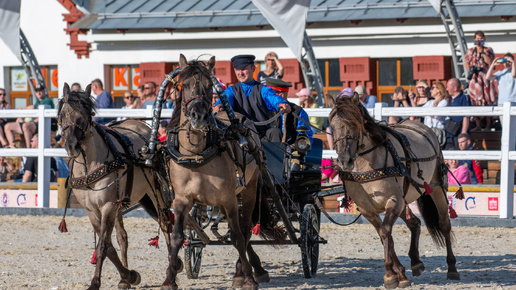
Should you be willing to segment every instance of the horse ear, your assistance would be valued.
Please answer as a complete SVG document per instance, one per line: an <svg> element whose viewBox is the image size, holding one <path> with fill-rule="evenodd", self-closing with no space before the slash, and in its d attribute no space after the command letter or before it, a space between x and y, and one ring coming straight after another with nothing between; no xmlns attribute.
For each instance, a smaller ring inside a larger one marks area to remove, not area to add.
<svg viewBox="0 0 516 290"><path fill-rule="evenodd" d="M328 106L328 107L333 108L334 108L336 101L334 97L330 94L326 94L326 102Z"/></svg>
<svg viewBox="0 0 516 290"><path fill-rule="evenodd" d="M85 90L85 93L89 96L91 96L91 84L88 84Z"/></svg>
<svg viewBox="0 0 516 290"><path fill-rule="evenodd" d="M63 97L66 101L68 98L68 94L69 96L70 89L69 85L65 82L64 84L63 91Z"/></svg>
<svg viewBox="0 0 516 290"><path fill-rule="evenodd" d="M209 60L207 64L207 68L210 73L213 73L213 69L215 66L215 56L212 56Z"/></svg>
<svg viewBox="0 0 516 290"><path fill-rule="evenodd" d="M352 98L352 100L357 106L360 102L360 98L357 92L354 92L354 94Z"/></svg>
<svg viewBox="0 0 516 290"><path fill-rule="evenodd" d="M185 67L187 66L187 62L186 57L182 54L180 54L180 57L179 62L180 66L184 68Z"/></svg>

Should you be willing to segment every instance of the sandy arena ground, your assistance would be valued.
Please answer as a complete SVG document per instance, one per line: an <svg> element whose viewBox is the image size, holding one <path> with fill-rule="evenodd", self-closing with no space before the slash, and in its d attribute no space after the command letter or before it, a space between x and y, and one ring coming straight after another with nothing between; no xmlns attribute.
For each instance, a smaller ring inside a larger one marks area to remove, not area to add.
<svg viewBox="0 0 516 290"><path fill-rule="evenodd" d="M56 216L0 216L0 289L84 289L88 287L95 268L89 263L93 251L93 233L88 218L67 217L69 233L60 233L57 228L61 218ZM271 277L271 283L259 285L264 289L382 289L384 271L382 246L376 233L371 225L353 225L346 228L323 223L322 234L328 241L327 245L321 245L318 275L312 279L305 279L302 275L300 250L298 246L283 246L279 247L257 246L257 251ZM420 252L422 259L426 266L426 272L415 278L411 277L410 262L407 255L409 244L409 233L405 226L395 226L396 249L401 261L407 268L407 275L412 282L410 289L516 289L516 228L506 228L454 227L456 242L454 249L458 261L457 265L462 281L446 281L445 250L436 248L427 233L426 228L422 229ZM129 237L129 266L141 274L142 280L136 289L158 289L165 277L167 255L163 237L159 249L148 246L148 239L156 235L157 225L153 220L142 218L126 218L125 222ZM208 246L204 251L202 266L199 279L189 280L184 272L179 274L180 287L187 289L230 289L236 255L236 250L229 246ZM119 277L113 264L108 261L104 264L102 279L102 289L116 289Z"/></svg>

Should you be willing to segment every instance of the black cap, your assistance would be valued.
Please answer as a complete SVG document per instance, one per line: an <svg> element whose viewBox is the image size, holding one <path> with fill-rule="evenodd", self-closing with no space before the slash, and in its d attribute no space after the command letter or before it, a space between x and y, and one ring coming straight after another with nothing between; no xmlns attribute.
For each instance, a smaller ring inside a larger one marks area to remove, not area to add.
<svg viewBox="0 0 516 290"><path fill-rule="evenodd" d="M256 57L253 55L237 55L231 58L231 62L233 63L233 67L236 69L241 69L247 66L248 65L253 64L254 66L254 61Z"/></svg>
<svg viewBox="0 0 516 290"><path fill-rule="evenodd" d="M277 88L286 88L286 90L282 90L288 92L288 88L292 87L292 84L291 84L280 79L270 78L266 78L266 85L274 89Z"/></svg>

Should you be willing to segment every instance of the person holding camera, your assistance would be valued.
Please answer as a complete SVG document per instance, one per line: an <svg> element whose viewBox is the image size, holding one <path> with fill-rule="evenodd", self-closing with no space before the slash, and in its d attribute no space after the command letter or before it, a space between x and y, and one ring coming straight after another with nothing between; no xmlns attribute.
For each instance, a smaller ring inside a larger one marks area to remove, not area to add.
<svg viewBox="0 0 516 290"><path fill-rule="evenodd" d="M504 102L516 102L516 69L513 55L510 53L506 53L503 58L499 58L494 61L493 62L488 71L485 78L490 81L494 80L498 80L498 93L499 91L498 105L502 106ZM499 63L504 63L504 69L500 71L493 73L494 67Z"/></svg>
<svg viewBox="0 0 516 290"><path fill-rule="evenodd" d="M468 70L469 92L473 106L478 106L495 105L497 100L497 93L490 80L486 80L485 76L495 56L493 49L489 47L484 46L486 37L482 31L476 31L474 39L474 47L468 49L465 57L466 67ZM481 129L481 122L483 117L474 117L474 119L476 126L472 131L477 131ZM489 116L486 120L486 129L490 129L490 123L491 119Z"/></svg>

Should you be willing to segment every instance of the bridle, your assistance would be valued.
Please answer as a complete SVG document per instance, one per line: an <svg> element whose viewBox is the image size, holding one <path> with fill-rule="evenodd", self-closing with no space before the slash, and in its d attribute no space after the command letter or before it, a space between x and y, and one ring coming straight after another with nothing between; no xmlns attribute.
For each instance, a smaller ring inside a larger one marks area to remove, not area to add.
<svg viewBox="0 0 516 290"><path fill-rule="evenodd" d="M348 139L355 140L356 142L356 151L354 155L350 157L353 162L354 162L359 155L360 144L359 139L360 141L360 137L356 136L351 136L353 135L346 134L334 140L334 146L335 148L338 143L338 142L345 141L344 144L344 148L347 152L349 149Z"/></svg>
<svg viewBox="0 0 516 290"><path fill-rule="evenodd" d="M78 141L83 144L89 137L93 136L93 133L88 129L92 129L90 128L84 128L76 123L71 121L71 113L75 111L71 110L68 110L70 111L66 112L64 117L60 116L59 120L58 125L62 127L61 134L62 136L66 138L66 131L71 128L74 127L82 131L84 136L82 140ZM63 106L61 109L61 113L65 105L69 106L67 102L63 100ZM64 126L63 125L63 119L64 119L70 123ZM89 117L90 122L88 123L91 123L91 118L94 113L92 113Z"/></svg>
<svg viewBox="0 0 516 290"><path fill-rule="evenodd" d="M197 86L200 82L200 79L195 78L194 76L195 81L191 89L192 94L190 94L195 96L193 97L192 97L187 101L184 104L182 110L186 117L190 118L190 114L189 116L190 111L190 107L193 103L193 101L198 100L205 102L209 109L210 114L212 110L211 104L211 100L206 97L206 95L200 95L194 92ZM185 93L183 87L181 90L183 101L185 98Z"/></svg>

